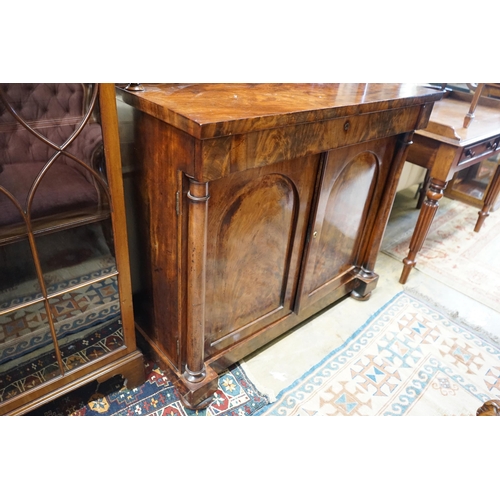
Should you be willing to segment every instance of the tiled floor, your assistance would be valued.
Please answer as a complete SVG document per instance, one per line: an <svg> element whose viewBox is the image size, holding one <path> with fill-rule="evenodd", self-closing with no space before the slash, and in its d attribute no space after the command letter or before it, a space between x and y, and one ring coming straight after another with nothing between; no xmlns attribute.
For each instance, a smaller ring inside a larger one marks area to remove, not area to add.
<svg viewBox="0 0 500 500"><path fill-rule="evenodd" d="M343 343L376 312L397 293L403 290L409 290L416 297L439 298L437 306L442 312L452 314L455 320L464 324L479 326L481 330L490 334L493 339L500 338L500 313L495 311L414 269L405 285L399 283L402 266L401 262L380 252L375 270L380 275L377 287L368 301L361 302L348 298L302 326L297 328L277 341L244 360L242 365L262 391L276 395L309 369L320 361L331 351ZM402 217L415 210L413 196L416 186L397 194L394 206L386 232L386 237L390 237L391 231L398 231L398 224Z"/></svg>

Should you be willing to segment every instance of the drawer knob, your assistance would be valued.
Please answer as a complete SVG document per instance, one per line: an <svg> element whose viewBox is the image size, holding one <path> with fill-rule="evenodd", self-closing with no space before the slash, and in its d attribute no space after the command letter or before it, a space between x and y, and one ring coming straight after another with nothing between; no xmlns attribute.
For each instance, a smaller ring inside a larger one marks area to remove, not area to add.
<svg viewBox="0 0 500 500"><path fill-rule="evenodd" d="M475 152L471 149L467 149L469 150L466 150L466 157L467 157L471 158L475 156Z"/></svg>
<svg viewBox="0 0 500 500"><path fill-rule="evenodd" d="M317 231L314 231L313 236L313 238L316 238L317 236Z"/></svg>
<svg viewBox="0 0 500 500"><path fill-rule="evenodd" d="M344 131L347 132L349 130L350 126L350 122L348 121L346 121L344 125Z"/></svg>

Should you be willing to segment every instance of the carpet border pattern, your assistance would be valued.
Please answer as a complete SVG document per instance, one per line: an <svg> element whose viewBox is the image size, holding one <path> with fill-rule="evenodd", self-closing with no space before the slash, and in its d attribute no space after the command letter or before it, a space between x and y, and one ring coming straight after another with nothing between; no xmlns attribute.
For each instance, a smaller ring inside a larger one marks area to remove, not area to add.
<svg viewBox="0 0 500 500"><path fill-rule="evenodd" d="M399 313L409 304L415 306L431 317L436 326L434 330L435 334L441 325L458 336L470 345L489 353L496 360L495 366L483 367L483 383L481 387L470 382L466 372L469 368L464 369L465 365L461 365L462 371L451 369L436 356L427 356L411 380L401 385L402 391L379 415L390 416L399 416L407 414L427 389L431 380L446 380L448 385L440 388L441 391L450 391L450 383L456 389L466 392L473 401L477 400L477 404L470 409L475 411L483 402L500 397L500 350L464 328L431 307L402 291L395 296L370 317L365 323L342 344L290 385L279 393L275 402L258 411L255 416L284 416L307 413L298 410L303 402L321 389L326 382L332 379L333 375L359 356L364 347ZM385 374L387 383L386 387L397 385L399 376L395 368L393 373ZM338 398L334 403L344 407L344 415L349 414L349 400ZM417 348L413 354L424 359L417 351L422 352ZM352 372L353 380L359 375ZM443 411L442 415L455 413ZM451 346L458 352L460 347ZM432 336L427 343L432 343ZM418 335L417 327L414 335ZM451 349L447 355L450 357ZM378 393L372 396L382 395Z"/></svg>

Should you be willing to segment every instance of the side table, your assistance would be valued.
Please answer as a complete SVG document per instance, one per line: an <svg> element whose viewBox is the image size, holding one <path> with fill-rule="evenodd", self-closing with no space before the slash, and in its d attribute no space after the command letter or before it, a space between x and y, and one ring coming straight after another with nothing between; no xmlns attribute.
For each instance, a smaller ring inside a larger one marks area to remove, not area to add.
<svg viewBox="0 0 500 500"><path fill-rule="evenodd" d="M422 205L409 247L409 253L403 261L404 266L399 282L405 284L412 269L416 264L416 257L423 245L447 184L456 172L466 169L496 154L500 149L500 100L480 97L475 113L475 117L466 129L463 125L464 117L469 111L472 95L460 92L451 91L440 101L435 104L428 126L423 130L415 132L413 143L408 152L407 161L421 166L429 170L429 181L427 187L426 198ZM497 171L486 196L474 230L479 231L500 191L500 171Z"/></svg>

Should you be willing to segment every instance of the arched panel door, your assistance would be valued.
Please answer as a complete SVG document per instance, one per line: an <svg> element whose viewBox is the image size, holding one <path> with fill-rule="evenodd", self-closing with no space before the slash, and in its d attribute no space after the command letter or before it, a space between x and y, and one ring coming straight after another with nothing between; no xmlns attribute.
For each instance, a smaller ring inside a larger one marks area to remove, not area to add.
<svg viewBox="0 0 500 500"><path fill-rule="evenodd" d="M327 155L324 167L321 193L317 201L315 217L311 226L308 245L303 265L304 269L298 308L306 307L338 288L353 280L353 275L362 264L363 241L369 234L378 205L377 186L384 182L392 155L394 140L383 140L340 149Z"/></svg>
<svg viewBox="0 0 500 500"><path fill-rule="evenodd" d="M307 222L319 160L319 155L238 173L211 183L209 192L206 293L206 340L205 351L208 356L215 354L257 331L290 314L296 286L300 256L303 247Z"/></svg>

